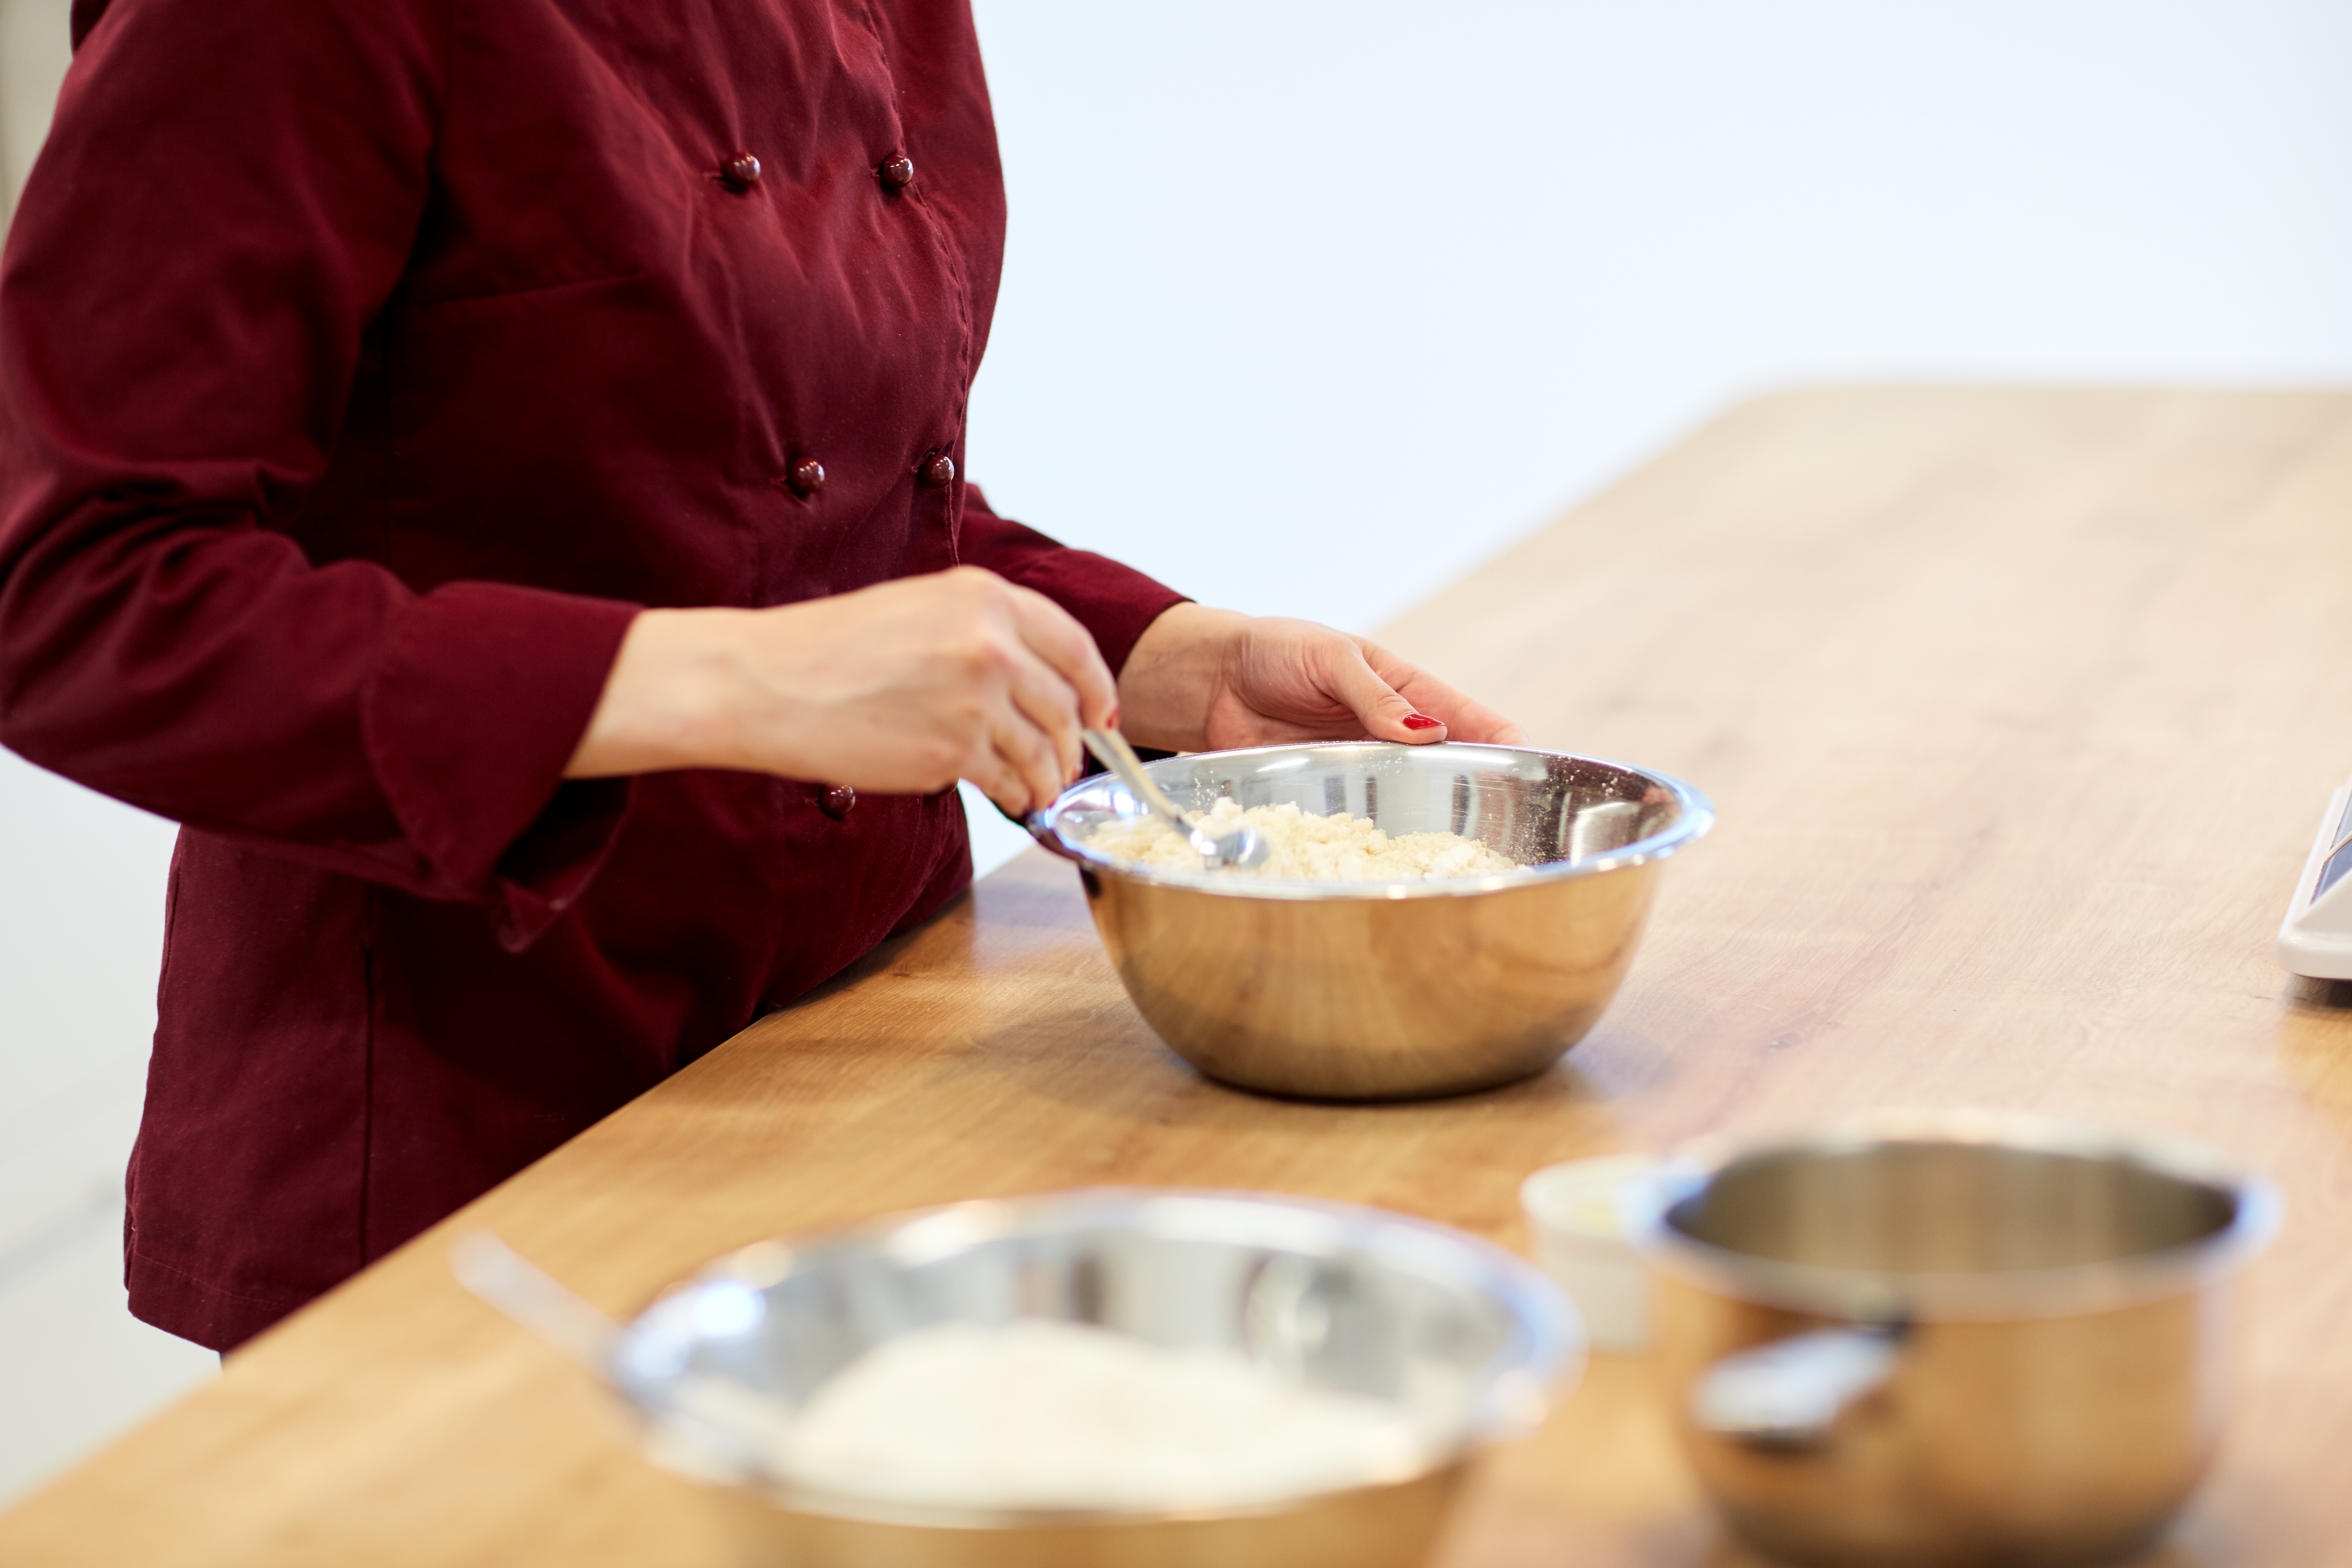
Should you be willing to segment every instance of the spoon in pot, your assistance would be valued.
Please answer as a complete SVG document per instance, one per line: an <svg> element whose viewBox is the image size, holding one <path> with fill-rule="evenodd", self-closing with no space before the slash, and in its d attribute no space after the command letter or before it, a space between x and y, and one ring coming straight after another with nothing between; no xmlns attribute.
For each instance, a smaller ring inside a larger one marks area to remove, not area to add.
<svg viewBox="0 0 2352 1568"><path fill-rule="evenodd" d="M1255 827L1244 825L1221 835L1211 835L1174 805L1151 778L1140 760L1124 736L1114 731L1087 729L1081 731L1086 745L1127 787L1139 804L1174 826L1202 856L1208 869L1248 869L1265 863L1271 847Z"/></svg>

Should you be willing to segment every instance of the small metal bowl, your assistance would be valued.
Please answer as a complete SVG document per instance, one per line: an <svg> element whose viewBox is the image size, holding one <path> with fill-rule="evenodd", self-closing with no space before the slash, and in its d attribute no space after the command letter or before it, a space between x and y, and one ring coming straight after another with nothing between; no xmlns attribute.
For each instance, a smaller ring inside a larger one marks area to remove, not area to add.
<svg viewBox="0 0 2352 1568"><path fill-rule="evenodd" d="M1245 1089L1313 1098L1385 1100L1465 1092L1515 1080L1549 1068L1597 1022L1628 969L1654 896L1659 862L1708 830L1714 812L1701 793L1669 776L1592 757L1520 747L1349 742L1190 754L1150 764L1152 778L1183 808L1203 811L1227 795L1244 807L1290 803L1307 814L1364 816L1391 835L1445 830L1482 841L1522 866L1493 876L1402 882L1300 881L1214 872L1175 872L1115 860L1087 842L1097 824L1140 814L1126 787L1105 776L1082 780L1029 824L1042 843L1078 863L1094 920L1129 994L1160 1038L1207 1076Z"/></svg>
<svg viewBox="0 0 2352 1568"><path fill-rule="evenodd" d="M1544 1417L1549 1391L1581 1366L1582 1335L1572 1309L1550 1281L1507 1252L1454 1230L1371 1208L1240 1193L1103 1189L953 1205L809 1240L754 1245L663 1295L625 1331L609 1365L615 1384L647 1418L648 1452L659 1462L718 1487L753 1559L808 1568L1410 1568L1425 1561L1466 1470L1488 1442L1529 1432ZM807 1490L747 1469L680 1410L683 1384L733 1385L794 1407L861 1353L894 1337L942 1322L992 1324L1038 1317L1097 1324L1169 1347L1229 1347L1313 1385L1398 1403L1442 1435L1424 1470L1245 1509L1185 1512L985 1511Z"/></svg>

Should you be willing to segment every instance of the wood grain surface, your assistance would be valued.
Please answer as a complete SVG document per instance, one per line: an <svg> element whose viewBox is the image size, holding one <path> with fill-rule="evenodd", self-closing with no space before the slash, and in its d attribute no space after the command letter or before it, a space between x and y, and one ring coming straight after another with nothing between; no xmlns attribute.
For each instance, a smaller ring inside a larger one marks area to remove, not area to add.
<svg viewBox="0 0 2352 1568"><path fill-rule="evenodd" d="M817 995L771 1017L234 1357L226 1375L0 1518L5 1564L719 1563L726 1551L701 1498L638 1462L610 1402L578 1373L460 1292L443 1262L450 1226L487 1226L615 1312L738 1243L914 1205L1097 1182L1256 1186L1392 1205L1523 1247L1516 1184L1548 1161L1894 1105L2019 1107L2193 1134L2259 1163L2286 1192L2288 1226L2254 1281L2242 1405L2213 1480L2156 1563L2352 1564L2352 990L2296 982L2275 968L2271 942L2329 791L2352 772L2352 395L1856 388L1792 393L1749 403L1398 622L1386 639L1526 721L1535 741L1664 767L1714 795L1717 832L1671 867L1649 938L1613 1010L1561 1067L1523 1086L1443 1103L1354 1109L1255 1100L1198 1080L1144 1029L1103 960L1069 868L1032 855ZM1444 1568L1738 1564L1679 1468L1638 1360L1603 1359L1538 1439L1501 1453L1460 1515Z"/></svg>

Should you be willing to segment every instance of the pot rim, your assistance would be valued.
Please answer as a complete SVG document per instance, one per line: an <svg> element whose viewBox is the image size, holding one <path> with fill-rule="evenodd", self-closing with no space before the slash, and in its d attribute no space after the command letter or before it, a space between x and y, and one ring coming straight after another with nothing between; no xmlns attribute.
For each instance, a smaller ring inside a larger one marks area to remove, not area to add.
<svg viewBox="0 0 2352 1568"><path fill-rule="evenodd" d="M2272 1241L2284 1219L2284 1203L2276 1185L2202 1143L2181 1138L2028 1113L1964 1109L1940 1111L1881 1110L1791 1135L1741 1139L1720 1135L1698 1140L1627 1191L1622 1206L1626 1235L1647 1266L1731 1299L1864 1324L2039 1320L2101 1312L2199 1291L2247 1262ZM2177 1180L2225 1192L2232 1202L2231 1218L2219 1228L2189 1243L2113 1259L2036 1268L1947 1273L1882 1270L1801 1263L1753 1255L1698 1239L1671 1224L1670 1211L1738 1161L1771 1154L1847 1152L1875 1144L1906 1142L1997 1144L2036 1152L2127 1162Z"/></svg>
<svg viewBox="0 0 2352 1568"><path fill-rule="evenodd" d="M1383 901L1473 896L1533 887L1631 868L1667 858L1710 830L1717 814L1705 793L1672 774L1592 754L1522 745L1445 742L1431 747L1362 741L1307 742L1184 753L1145 765L1150 770L1192 765L1203 760L1277 755L1287 752L1349 751L1387 753L1439 753L1455 750L1505 752L1584 763L1629 774L1674 797L1679 808L1675 821L1657 833L1596 856L1530 865L1485 876L1386 881L1349 881L1225 877L1211 872L1181 872L1135 865L1094 849L1065 829L1065 818L1080 795L1102 788L1104 778L1095 774L1066 788L1046 807L1029 816L1023 824L1045 848L1088 869L1120 881L1222 897L1282 901Z"/></svg>

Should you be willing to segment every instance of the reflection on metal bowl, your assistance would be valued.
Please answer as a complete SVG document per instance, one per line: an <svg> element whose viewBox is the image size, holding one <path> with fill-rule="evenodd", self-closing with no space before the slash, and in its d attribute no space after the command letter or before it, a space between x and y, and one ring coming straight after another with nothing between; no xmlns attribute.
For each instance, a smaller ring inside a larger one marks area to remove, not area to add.
<svg viewBox="0 0 2352 1568"><path fill-rule="evenodd" d="M1626 973L1651 906L1660 861L1708 829L1713 812L1699 792L1665 775L1574 754L1517 747L1351 742L1189 754L1150 764L1152 776L1181 807L1202 810L1227 795L1245 807L1289 803L1310 814L1364 816L1390 834L1447 830L1487 844L1525 868L1493 877L1400 883L1278 880L1213 873L1172 873L1112 860L1087 842L1097 823L1139 813L1126 788L1108 777L1081 781L1031 822L1042 842L1080 864L1092 913L1121 980L1143 1016L1173 1049L1208 1076L1245 1089L1321 1099L1384 1100L1459 1093L1512 1081L1548 1068L1596 1023Z"/></svg>
<svg viewBox="0 0 2352 1568"><path fill-rule="evenodd" d="M1573 1378L1583 1345L1572 1308L1546 1279L1509 1254L1454 1230L1370 1208L1239 1193L1104 1189L961 1204L812 1239L750 1247L667 1293L628 1327L611 1363L614 1382L648 1418L649 1448L657 1459L715 1482L754 1562L825 1568L1411 1568L1425 1561L1464 1476L1488 1442L1533 1430L1555 1385ZM743 1472L677 1414L683 1384L738 1386L796 1408L833 1374L885 1341L942 1322L989 1324L1039 1318L1099 1324L1165 1347L1230 1349L1314 1386L1396 1403L1439 1434L1424 1469L1356 1487L1223 1512L984 1511L808 1491Z"/></svg>

